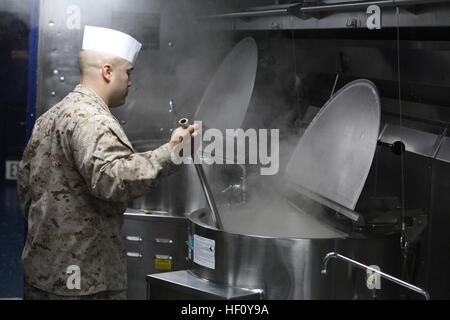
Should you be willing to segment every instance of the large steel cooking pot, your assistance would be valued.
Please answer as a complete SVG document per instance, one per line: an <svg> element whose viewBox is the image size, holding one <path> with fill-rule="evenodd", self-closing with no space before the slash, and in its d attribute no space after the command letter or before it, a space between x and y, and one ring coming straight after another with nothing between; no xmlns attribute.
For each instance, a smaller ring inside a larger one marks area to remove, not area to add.
<svg viewBox="0 0 450 320"><path fill-rule="evenodd" d="M193 165L180 165L177 171L171 175L161 178L155 188L148 193L130 202L129 207L135 209L141 210L146 213L151 213L156 211L160 214L167 214L173 216L184 216L188 213L200 207L206 207L206 201L201 191L201 187Z"/></svg>
<svg viewBox="0 0 450 320"><path fill-rule="evenodd" d="M204 201L194 167L190 165L180 165L176 171L169 176L162 177L158 182L155 188L146 194L140 197L135 199L128 204L130 208L141 210L147 213L158 211L159 214L166 214L174 216L184 216L186 212L189 212L200 207L204 207L206 202ZM143 152L155 149L168 142L168 140L154 139L152 140L143 140L133 142L133 147L139 152Z"/></svg>
<svg viewBox="0 0 450 320"><path fill-rule="evenodd" d="M161 178L155 188L148 193L130 202L129 207L133 209L137 209L149 213L156 211L160 214L167 214L173 216L184 216L196 209L206 207L207 203L194 166L193 164L181 164L175 172L168 176ZM236 165L229 165L225 166L217 165L206 165L204 170L219 203L225 205L230 202L244 201L245 188L242 182L243 176L245 173L242 166ZM165 140L156 140L134 141L132 146L139 152L152 150L168 142Z"/></svg>
<svg viewBox="0 0 450 320"><path fill-rule="evenodd" d="M356 238L350 237L323 238L301 237L302 236L288 238L252 235L219 230L211 225L207 209L200 209L189 215L189 255L191 272L198 277L217 283L251 289L262 289L264 299L367 299L375 297L386 299L398 297L398 287L386 281L382 282L378 290L368 288L366 284L366 273L349 265L341 263L332 264L327 275L321 274L322 260L327 253L334 251L366 264L378 266L381 270L395 276L399 276L400 242L398 233L379 235L360 235ZM282 217L279 212L273 212Z"/></svg>

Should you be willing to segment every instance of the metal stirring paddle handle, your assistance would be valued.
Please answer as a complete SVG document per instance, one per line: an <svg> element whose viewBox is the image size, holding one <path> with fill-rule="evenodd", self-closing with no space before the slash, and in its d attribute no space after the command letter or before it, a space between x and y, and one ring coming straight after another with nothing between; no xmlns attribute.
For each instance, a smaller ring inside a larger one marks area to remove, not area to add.
<svg viewBox="0 0 450 320"><path fill-rule="evenodd" d="M195 159L192 153L192 157L194 164L196 170L203 190L207 201L209 206L211 210L213 223L219 230L223 230L223 226L216 204L208 182L205 173L201 164L199 163L195 163ZM186 128L189 126L187 118L181 118L178 123L181 127Z"/></svg>

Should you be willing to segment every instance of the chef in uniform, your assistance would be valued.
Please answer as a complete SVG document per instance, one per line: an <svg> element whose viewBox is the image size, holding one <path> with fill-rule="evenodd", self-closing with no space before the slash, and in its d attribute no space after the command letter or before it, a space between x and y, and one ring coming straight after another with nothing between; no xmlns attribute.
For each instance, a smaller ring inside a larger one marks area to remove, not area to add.
<svg viewBox="0 0 450 320"><path fill-rule="evenodd" d="M25 149L18 171L18 193L22 211L28 222L28 233L22 256L22 263L24 274L24 299L126 299L127 280L126 257L120 234L124 218L123 214L129 201L152 190L160 178L172 172L176 167L171 158L171 152L179 142L187 141L197 134L193 127L175 129L169 142L152 151L136 153L118 121L108 109L124 104L131 82L130 78L141 44L129 35L112 29L85 26L82 49L79 56L80 82L65 98L37 119L29 142Z"/></svg>

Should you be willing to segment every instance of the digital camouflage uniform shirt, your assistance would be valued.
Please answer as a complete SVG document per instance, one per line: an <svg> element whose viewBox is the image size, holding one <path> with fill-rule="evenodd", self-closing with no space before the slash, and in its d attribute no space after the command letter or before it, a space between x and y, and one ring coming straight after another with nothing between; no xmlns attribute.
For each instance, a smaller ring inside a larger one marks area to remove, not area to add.
<svg viewBox="0 0 450 320"><path fill-rule="evenodd" d="M123 222L123 215L128 201L150 191L161 176L170 173L175 167L171 160L171 148L168 143L153 151L135 153L121 126L98 95L86 86L79 85L60 102L45 113L36 121L31 138L24 152L18 173L18 193L22 211L28 222L28 234L22 256L25 281L36 288L60 295L86 295L107 290L125 290L127 285L126 258L120 235ZM72 265L79 266L81 273L81 289L69 289L67 283L70 275L67 268Z"/></svg>

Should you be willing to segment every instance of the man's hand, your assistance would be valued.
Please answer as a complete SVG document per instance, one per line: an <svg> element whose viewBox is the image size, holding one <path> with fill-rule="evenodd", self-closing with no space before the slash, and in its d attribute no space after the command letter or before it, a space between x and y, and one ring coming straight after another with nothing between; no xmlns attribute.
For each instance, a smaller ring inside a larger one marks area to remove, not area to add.
<svg viewBox="0 0 450 320"><path fill-rule="evenodd" d="M191 150L195 151L194 148L198 148L199 144L198 143L194 143L194 139L198 139L200 136L199 128L198 125L190 125L185 128L181 127L178 127L172 134L172 136L169 142L172 148L173 148L180 143L185 139L191 139Z"/></svg>

